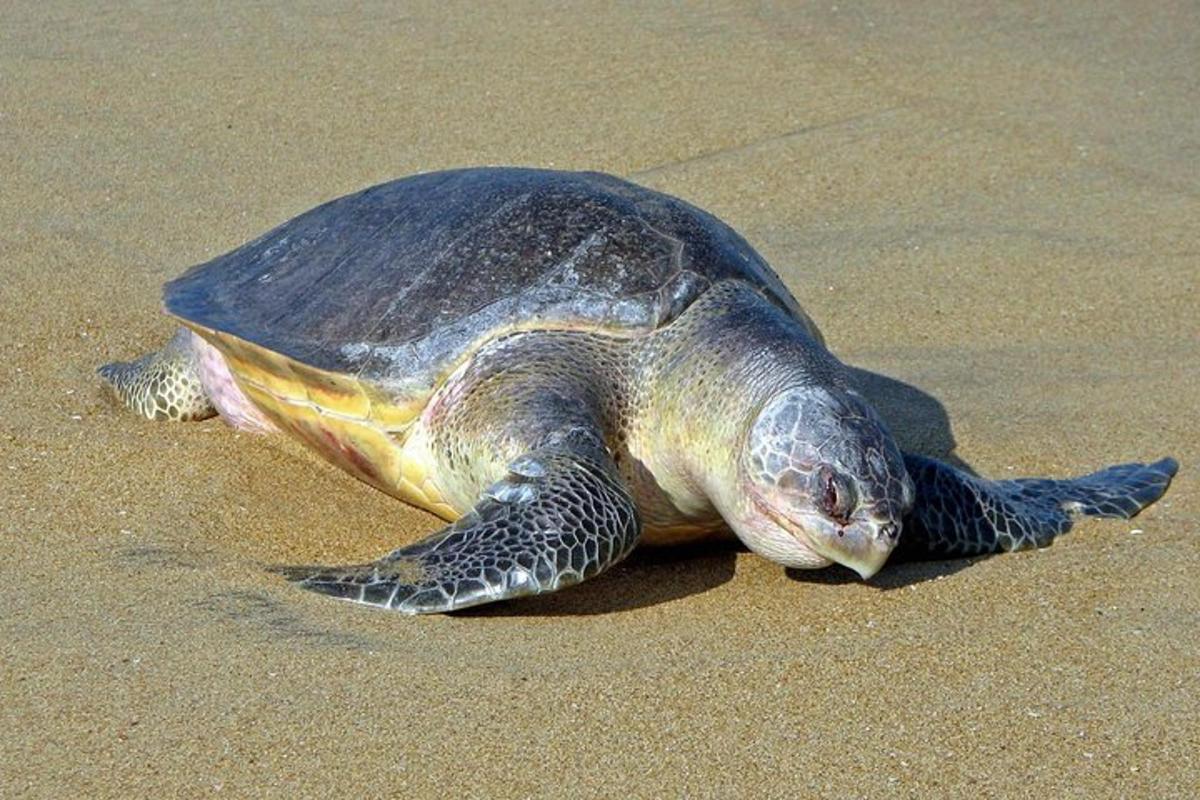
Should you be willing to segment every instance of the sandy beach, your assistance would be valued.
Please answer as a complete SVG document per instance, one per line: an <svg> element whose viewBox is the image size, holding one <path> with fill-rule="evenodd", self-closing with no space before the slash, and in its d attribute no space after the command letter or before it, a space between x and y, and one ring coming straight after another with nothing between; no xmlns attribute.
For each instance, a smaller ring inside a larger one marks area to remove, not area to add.
<svg viewBox="0 0 1200 800"><path fill-rule="evenodd" d="M1200 146L1200 10L1195 3L1067 3L663 4L406 3L98 4L16 1L0 7L0 412L0 797L173 797L985 797L1190 798L1200 784ZM1084 520L1049 549L985 559L891 565L867 584L848 571L791 572L735 546L642 552L602 577L560 594L446 616L410 619L301 592L267 570L271 565L365 561L441 527L435 518L400 504L281 439L238 434L219 421L154 425L126 413L102 390L95 367L157 348L174 328L160 309L160 284L328 198L405 174L481 163L605 170L687 199L728 221L776 268L843 360L857 367L905 446L965 463L985 476L1074 475L1123 461L1176 457L1182 468L1167 496L1133 521Z"/></svg>

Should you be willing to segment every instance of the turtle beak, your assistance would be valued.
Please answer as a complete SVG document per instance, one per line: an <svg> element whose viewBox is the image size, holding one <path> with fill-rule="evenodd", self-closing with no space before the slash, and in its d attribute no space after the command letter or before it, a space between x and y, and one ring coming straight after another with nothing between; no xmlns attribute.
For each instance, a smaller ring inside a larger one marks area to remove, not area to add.
<svg viewBox="0 0 1200 800"><path fill-rule="evenodd" d="M899 521L861 516L842 525L816 513L806 514L799 518L788 518L765 503L758 503L758 507L769 518L793 536L813 558L804 562L784 560L776 554L764 552L769 558L793 566L809 567L837 563L854 571L864 580L870 579L882 568L898 542L901 527Z"/></svg>
<svg viewBox="0 0 1200 800"><path fill-rule="evenodd" d="M844 526L823 526L819 533L808 537L813 547L819 554L856 572L864 580L870 579L883 567L899 539L900 526L897 522L867 519L854 521Z"/></svg>
<svg viewBox="0 0 1200 800"><path fill-rule="evenodd" d="M876 551L877 555L873 558L861 558L853 560L846 560L843 564L847 567L858 573L861 579L865 581L873 577L882 567L886 561L890 551Z"/></svg>

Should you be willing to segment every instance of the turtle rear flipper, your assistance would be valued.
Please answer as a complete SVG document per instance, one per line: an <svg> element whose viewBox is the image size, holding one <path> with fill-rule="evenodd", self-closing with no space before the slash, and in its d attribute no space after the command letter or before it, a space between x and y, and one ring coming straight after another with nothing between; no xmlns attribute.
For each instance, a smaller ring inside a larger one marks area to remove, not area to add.
<svg viewBox="0 0 1200 800"><path fill-rule="evenodd" d="M624 558L634 548L641 530L635 505L617 474L616 466L602 447L563 442L533 450L512 463L507 476L484 491L473 510L453 524L423 540L397 550L374 563L344 567L296 567L277 570L305 588L348 600L411 614L444 612L490 602L558 590L589 578Z"/></svg>
<svg viewBox="0 0 1200 800"><path fill-rule="evenodd" d="M1055 537L1070 530L1073 513L1101 517L1130 518L1163 495L1179 465L1169 457L1150 464L1132 463L1117 465L1075 479L1022 479L989 481L968 474L944 463L905 453L905 465L916 486L916 503L905 521L896 553L903 558L939 558L968 556L1046 546Z"/></svg>
<svg viewBox="0 0 1200 800"><path fill-rule="evenodd" d="M115 362L100 367L97 371L110 385L117 396L128 408L148 419L182 421L207 419L217 413L204 390L196 357L192 348L190 332L182 327L162 349L130 362Z"/></svg>

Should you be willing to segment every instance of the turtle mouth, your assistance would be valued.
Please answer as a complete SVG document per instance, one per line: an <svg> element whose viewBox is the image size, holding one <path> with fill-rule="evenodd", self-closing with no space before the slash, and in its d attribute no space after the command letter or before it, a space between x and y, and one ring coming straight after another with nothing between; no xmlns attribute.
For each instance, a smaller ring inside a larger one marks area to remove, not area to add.
<svg viewBox="0 0 1200 800"><path fill-rule="evenodd" d="M826 531L810 532L807 526L779 511L757 492L751 489L749 495L756 510L796 540L797 544L825 565L837 563L855 571L865 580L870 578L882 567L890 552L890 547L883 548L872 546L871 537L864 537L861 527L854 519L845 524L830 520L825 526Z"/></svg>
<svg viewBox="0 0 1200 800"><path fill-rule="evenodd" d="M751 488L748 494L755 509L797 540L801 546L820 558L829 560L815 544L803 525L797 521L780 512L769 503L762 496L756 489Z"/></svg>

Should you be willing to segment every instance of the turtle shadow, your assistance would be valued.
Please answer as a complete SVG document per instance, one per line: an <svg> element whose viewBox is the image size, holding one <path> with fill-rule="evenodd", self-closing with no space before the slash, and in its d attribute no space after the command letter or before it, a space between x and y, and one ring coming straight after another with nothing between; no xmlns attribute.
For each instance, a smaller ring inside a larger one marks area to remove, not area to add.
<svg viewBox="0 0 1200 800"><path fill-rule="evenodd" d="M451 612L454 617L557 617L601 615L649 607L703 593L733 579L737 554L750 552L736 540L640 549L622 563L602 575L563 591L469 608ZM871 578L868 585L885 592L941 578L967 568L986 556L939 561L901 559L890 563L877 575ZM809 570L786 568L785 575L795 582L829 585L858 584L864 582L857 574L844 567L835 565L821 569Z"/></svg>
<svg viewBox="0 0 1200 800"><path fill-rule="evenodd" d="M867 585L886 592L942 578L956 573L989 556L945 560L921 560L897 559L890 560L878 574L866 581ZM861 577L848 568L836 565L816 570L788 568L784 571L788 578L799 583L830 585L859 584L864 582Z"/></svg>
<svg viewBox="0 0 1200 800"><path fill-rule="evenodd" d="M648 607L703 593L733 579L737 554L746 549L733 539L663 547L643 547L605 573L564 591L480 606L453 612L456 617L552 617L600 615Z"/></svg>
<svg viewBox="0 0 1200 800"><path fill-rule="evenodd" d="M876 410L883 419L902 450L940 460L973 475L977 475L974 469L955 453L956 442L946 409L937 399L915 386L885 375L854 367L849 367L851 383Z"/></svg>

